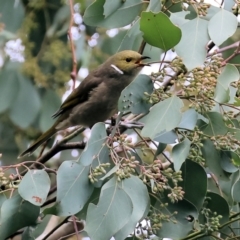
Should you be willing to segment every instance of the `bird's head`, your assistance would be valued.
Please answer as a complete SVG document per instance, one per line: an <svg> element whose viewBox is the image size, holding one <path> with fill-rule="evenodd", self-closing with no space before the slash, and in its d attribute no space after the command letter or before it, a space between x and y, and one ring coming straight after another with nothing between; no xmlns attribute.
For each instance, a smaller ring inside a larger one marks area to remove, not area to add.
<svg viewBox="0 0 240 240"><path fill-rule="evenodd" d="M133 74L138 72L145 66L150 66L149 64L143 63L142 64L142 60L150 58L146 56L143 56L137 52L130 50L126 50L117 53L110 58L109 57L108 64L110 64L116 71L120 70L119 73L124 72L122 73L129 74Z"/></svg>

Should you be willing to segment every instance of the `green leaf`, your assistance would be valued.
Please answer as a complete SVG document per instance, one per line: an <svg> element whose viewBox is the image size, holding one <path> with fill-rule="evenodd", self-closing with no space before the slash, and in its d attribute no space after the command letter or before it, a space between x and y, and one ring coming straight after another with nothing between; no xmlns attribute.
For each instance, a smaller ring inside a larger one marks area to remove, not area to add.
<svg viewBox="0 0 240 240"><path fill-rule="evenodd" d="M221 166L220 161L220 152L217 150L211 140L204 140L203 143L202 151L203 157L206 161L206 164L210 171L215 175L217 179L227 181L229 181L229 177L226 172L224 172Z"/></svg>
<svg viewBox="0 0 240 240"><path fill-rule="evenodd" d="M43 132L47 130L52 126L55 121L51 116L52 116L55 111L56 113L56 109L58 109L61 104L61 100L59 96L56 93L56 92L50 89L47 89L43 96L41 113L40 116L39 122L41 131Z"/></svg>
<svg viewBox="0 0 240 240"><path fill-rule="evenodd" d="M190 202L200 211L202 207L207 191L207 175L203 167L198 164L197 163L190 160L186 160L183 164L181 168L182 174L183 182L180 182L179 185L182 186L184 193L185 191L184 198L186 199Z"/></svg>
<svg viewBox="0 0 240 240"><path fill-rule="evenodd" d="M84 23L90 26L96 26L108 28L116 28L125 26L129 24L134 20L141 10L144 3L140 0L122 1L121 5L122 6L118 5L119 7L114 11L113 12L113 8L106 12L111 15L104 16L104 8L105 0L96 0L86 9L83 17ZM116 9L116 2L114 5Z"/></svg>
<svg viewBox="0 0 240 240"><path fill-rule="evenodd" d="M208 27L208 30L210 37L217 46L219 46L226 40L234 34L237 28L238 23L237 18L234 14L221 8L221 10L210 19Z"/></svg>
<svg viewBox="0 0 240 240"><path fill-rule="evenodd" d="M235 0L227 0L229 1L225 1L224 4L224 9L228 11L232 11L232 7L234 6L235 2Z"/></svg>
<svg viewBox="0 0 240 240"><path fill-rule="evenodd" d="M157 134L164 130L169 131L177 127L180 122L182 117L181 108L183 107L183 103L181 99L175 96L174 96L165 100L154 105L150 112L146 117L146 123L143 129L142 130L142 135L146 137L154 138Z"/></svg>
<svg viewBox="0 0 240 240"><path fill-rule="evenodd" d="M178 240L185 237L192 231L194 222L195 222L194 219L197 219L198 215L198 213L194 205L192 204L188 201L184 199L182 200L177 202L173 204L170 202L168 202L168 206L164 209L160 209L161 213L169 215L169 214L174 212L178 213L174 216L174 220L178 221L176 222L178 223L174 223L171 221L162 221L162 226L160 230L158 230L156 235L159 237L165 238L166 236L171 239ZM194 221L188 221L188 220L190 216L193 220ZM159 203L158 201L158 205L160 205ZM166 202L165 200L164 203Z"/></svg>
<svg viewBox="0 0 240 240"><path fill-rule="evenodd" d="M123 228L117 232L114 236L114 239L117 240L125 239L129 234L133 232L138 222L144 217L146 212L148 212L150 203L148 191L146 185L136 176L132 176L129 178L125 179L122 186L124 191L130 197L132 202L134 205L132 213L128 221Z"/></svg>
<svg viewBox="0 0 240 240"><path fill-rule="evenodd" d="M231 194L234 201L239 202L240 202L240 190L239 192L240 188L240 180L239 171L238 169L236 180L233 185L231 190Z"/></svg>
<svg viewBox="0 0 240 240"><path fill-rule="evenodd" d="M85 229L89 235L92 240L103 240L110 239L114 235L121 229L122 229L129 220L133 212L134 205L131 198L128 194L124 189L124 181L120 182L117 181L117 177L112 177L102 188L101 193L98 204L96 205L90 203L87 212L86 225Z"/></svg>
<svg viewBox="0 0 240 240"><path fill-rule="evenodd" d="M147 56L151 58L151 61L159 61L159 57L165 52L163 50L152 46L148 44L147 43L145 47L142 55L145 56Z"/></svg>
<svg viewBox="0 0 240 240"><path fill-rule="evenodd" d="M0 73L0 113L4 112L5 110L9 109L14 102L18 93L19 87L19 82L17 81L16 80L18 76L18 72L16 71L19 71L18 66L18 64L9 62L6 65Z"/></svg>
<svg viewBox="0 0 240 240"><path fill-rule="evenodd" d="M105 17L106 18L112 14L119 8L123 5L124 2L120 0L116 0L114 1L110 0L106 0L103 6L104 10L104 13L103 13Z"/></svg>
<svg viewBox="0 0 240 240"><path fill-rule="evenodd" d="M23 200L18 194L4 202L1 208L0 232L0 239L5 239L9 236L22 228L26 226L29 226L35 224L38 217L39 216L40 208L34 205L33 206L30 202Z"/></svg>
<svg viewBox="0 0 240 240"><path fill-rule="evenodd" d="M240 76L239 75L238 69L233 65L229 64L227 64L223 69L221 73L218 77L217 81L217 85L215 91L215 95L214 99L218 102L220 103L224 103L229 102L230 98L230 91L229 89L230 83L234 82L239 80Z"/></svg>
<svg viewBox="0 0 240 240"><path fill-rule="evenodd" d="M173 131L163 131L161 132L155 135L157 136L154 137L154 141L155 141L166 144L171 144L176 143L176 139L178 138L177 134Z"/></svg>
<svg viewBox="0 0 240 240"><path fill-rule="evenodd" d="M234 164L235 163L240 163L240 158L235 152L227 151L221 151L221 153L220 164L223 170L230 173L233 173L239 170L238 169Z"/></svg>
<svg viewBox="0 0 240 240"><path fill-rule="evenodd" d="M194 110L196 109L190 109L186 111L183 114L180 124L179 123L178 128L193 130L195 128L198 118L198 113Z"/></svg>
<svg viewBox="0 0 240 240"><path fill-rule="evenodd" d="M236 97L234 97L235 102L232 104L235 106L240 106L240 98Z"/></svg>
<svg viewBox="0 0 240 240"><path fill-rule="evenodd" d="M174 164L174 167L175 171L179 171L183 163L186 159L188 155L190 150L191 142L188 138L185 138L181 143L174 145L173 149L172 150L172 156Z"/></svg>
<svg viewBox="0 0 240 240"><path fill-rule="evenodd" d="M148 103L144 96L144 92L146 92L149 94L151 94L153 90L153 84L151 79L149 76L140 74L129 86L128 86L123 90L120 97L118 101L118 107L119 111L123 112L123 113L131 111L134 114L147 113L152 105L152 104Z"/></svg>
<svg viewBox="0 0 240 240"><path fill-rule="evenodd" d="M142 39L142 34L139 28L140 28L140 18L138 18L132 25L131 27L126 33L121 42L118 48L117 52L119 51L126 50L130 49L138 51L137 50L137 48L139 45ZM139 44L138 43L139 41Z"/></svg>
<svg viewBox="0 0 240 240"><path fill-rule="evenodd" d="M218 13L221 9L221 8L213 6L212 4L208 9L207 11L207 15L202 17L204 19L208 21L211 20L212 17Z"/></svg>
<svg viewBox="0 0 240 240"><path fill-rule="evenodd" d="M97 164L98 166L98 162L103 163L109 162L109 150L105 143L107 136L106 132L105 125L104 123L96 123L91 130L91 136L88 141L86 146L80 157L78 161L84 166L87 166L91 164L95 165Z"/></svg>
<svg viewBox="0 0 240 240"><path fill-rule="evenodd" d="M190 13L189 11L180 11L182 12L171 13L170 19L175 25L180 26L189 21L189 19L186 19L186 15Z"/></svg>
<svg viewBox="0 0 240 240"><path fill-rule="evenodd" d="M209 120L209 124L205 125L207 126L203 128L200 127L200 131L201 130L206 134L210 136L223 135L225 135L228 131L227 126L226 128L225 124L223 120L223 116L220 113L216 112L209 112L204 116Z"/></svg>
<svg viewBox="0 0 240 240"><path fill-rule="evenodd" d="M207 21L200 18L196 18L192 20L191 20L180 26L180 28L182 31L182 37L179 43L175 48L177 53L183 60L183 62L189 71L196 67L197 67L203 64L206 58L207 54L206 44L207 44L210 39L209 38L207 30L208 23Z"/></svg>
<svg viewBox="0 0 240 240"><path fill-rule="evenodd" d="M167 15L161 12L157 13L158 14L151 12L142 12L140 23L140 30L144 33L143 37L145 41L151 45L162 49L166 51L172 48L179 43L179 42L181 38L181 30L171 22Z"/></svg>
<svg viewBox="0 0 240 240"><path fill-rule="evenodd" d="M82 209L92 193L94 188L90 182L88 178L90 166L84 166L80 163L75 161L66 161L61 164L58 170L57 177L57 198L56 211L57 215L61 216L65 216L72 215L78 212Z"/></svg>
<svg viewBox="0 0 240 240"><path fill-rule="evenodd" d="M162 2L158 0L151 0L149 3L149 4L146 11L160 12L159 11L161 10Z"/></svg>
<svg viewBox="0 0 240 240"><path fill-rule="evenodd" d="M19 185L18 191L21 197L24 199L37 206L41 206L46 200L48 193L50 189L50 179L48 175L45 171L46 170L29 170L25 176L22 179Z"/></svg>
<svg viewBox="0 0 240 240"><path fill-rule="evenodd" d="M16 94L14 103L12 105L10 109L9 115L11 120L13 121L13 123L24 129L28 127L36 118L39 112L41 105L40 98L38 93L36 89L33 85L31 81L23 76L19 71L17 77L17 78L19 85L18 93Z"/></svg>
<svg viewBox="0 0 240 240"><path fill-rule="evenodd" d="M7 201L7 198L4 192L0 192L0 209L2 205L5 201L6 199Z"/></svg>
<svg viewBox="0 0 240 240"><path fill-rule="evenodd" d="M4 24L4 29L6 30L14 33L20 28L25 15L24 14L25 11L24 8L22 1L8 0L6 1L0 1L0 10L1 8L0 22Z"/></svg>
<svg viewBox="0 0 240 240"><path fill-rule="evenodd" d="M222 216L223 217L219 220L220 224L224 224L225 222L229 221L229 208L228 204L224 198L217 194L216 193L208 192L207 194L207 198L208 198L206 207L210 209L212 212L212 213L216 212L217 214Z"/></svg>

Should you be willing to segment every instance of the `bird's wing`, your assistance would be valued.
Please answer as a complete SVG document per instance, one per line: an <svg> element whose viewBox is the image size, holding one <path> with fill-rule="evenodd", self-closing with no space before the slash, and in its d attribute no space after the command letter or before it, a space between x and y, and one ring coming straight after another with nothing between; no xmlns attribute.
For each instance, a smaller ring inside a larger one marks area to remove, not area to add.
<svg viewBox="0 0 240 240"><path fill-rule="evenodd" d="M86 77L81 83L67 98L62 104L57 112L52 115L53 118L55 118L61 115L68 110L73 108L75 106L88 100L90 92L95 88L99 86L99 84L103 81L101 77L99 75L97 71L95 71Z"/></svg>

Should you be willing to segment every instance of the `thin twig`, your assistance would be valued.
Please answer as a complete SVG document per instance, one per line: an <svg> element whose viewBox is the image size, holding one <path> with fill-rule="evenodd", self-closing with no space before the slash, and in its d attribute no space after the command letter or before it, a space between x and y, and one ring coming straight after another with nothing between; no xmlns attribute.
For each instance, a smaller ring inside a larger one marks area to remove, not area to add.
<svg viewBox="0 0 240 240"><path fill-rule="evenodd" d="M74 216L72 216L72 220L74 228L76 234L77 240L81 240L79 234L78 235L79 232L78 227L76 221L76 217Z"/></svg>
<svg viewBox="0 0 240 240"><path fill-rule="evenodd" d="M141 55L142 54L146 45L146 43L143 39L142 41L138 51Z"/></svg>
<svg viewBox="0 0 240 240"><path fill-rule="evenodd" d="M228 62L236 56L240 54L240 42L238 42L238 45L236 49L233 53L234 54L232 54L227 58L226 58L222 64L222 66L225 66L227 63Z"/></svg>
<svg viewBox="0 0 240 240"><path fill-rule="evenodd" d="M67 217L59 224L55 227L46 235L45 236L42 240L47 240L49 236L50 236L59 228L64 224L67 222L68 222L69 216Z"/></svg>
<svg viewBox="0 0 240 240"><path fill-rule="evenodd" d="M208 53L207 56L207 57L217 54L224 52L230 49L232 49L238 47L240 41L237 42L232 44L224 47L220 49L216 50L215 49L212 53Z"/></svg>

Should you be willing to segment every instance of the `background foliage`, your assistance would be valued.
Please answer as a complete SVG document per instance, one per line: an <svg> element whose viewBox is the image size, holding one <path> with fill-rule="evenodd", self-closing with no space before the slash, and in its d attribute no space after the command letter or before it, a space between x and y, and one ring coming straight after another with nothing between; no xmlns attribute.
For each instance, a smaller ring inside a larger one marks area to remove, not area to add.
<svg viewBox="0 0 240 240"><path fill-rule="evenodd" d="M0 150L2 154L0 173L0 239L59 239L73 235L78 239L88 235L91 240L122 239L160 239L167 237L174 239L238 239L240 235L239 224L240 181L239 176L240 157L239 86L240 47L238 21L240 1L224 0L214 6L202 0L128 0L124 1L100 0L93 1L85 0L66 1L58 0L8 0L0 2L1 17L0 22ZM76 80L81 81L88 71L94 68L116 52L125 49L132 49L151 57L152 66L150 73L140 75L123 91L119 101L119 110L125 115L116 132L109 127L107 133L105 123L98 123L89 131L82 133L82 128L63 131L57 136L58 142L51 148L54 139L46 144L44 151L38 150L33 156L19 160L16 156L53 123L50 117L59 107L63 93L70 90L76 76L75 69L80 70ZM107 141L109 133L111 141Z"/></svg>

